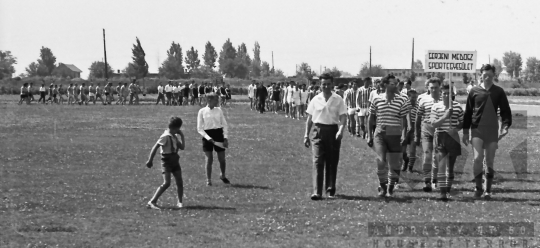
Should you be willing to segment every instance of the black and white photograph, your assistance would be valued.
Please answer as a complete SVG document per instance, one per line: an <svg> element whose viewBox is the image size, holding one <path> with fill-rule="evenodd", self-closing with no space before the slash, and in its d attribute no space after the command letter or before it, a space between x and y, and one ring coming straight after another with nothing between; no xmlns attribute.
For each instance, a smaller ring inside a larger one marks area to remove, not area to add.
<svg viewBox="0 0 540 248"><path fill-rule="evenodd" d="M0 248L92 247L412 247L540 247L540 130L540 1L464 0L254 1L244 0L175 1L123 0L0 0Z"/></svg>

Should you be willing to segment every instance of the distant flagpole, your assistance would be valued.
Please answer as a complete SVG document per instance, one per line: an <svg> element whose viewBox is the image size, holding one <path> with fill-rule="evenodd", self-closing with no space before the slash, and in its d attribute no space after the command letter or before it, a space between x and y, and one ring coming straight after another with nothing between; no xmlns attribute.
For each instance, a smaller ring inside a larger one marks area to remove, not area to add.
<svg viewBox="0 0 540 248"><path fill-rule="evenodd" d="M106 51L105 33L105 29L103 29L103 35L104 51L105 67L104 72L105 70L105 77L108 82L108 71Z"/></svg>

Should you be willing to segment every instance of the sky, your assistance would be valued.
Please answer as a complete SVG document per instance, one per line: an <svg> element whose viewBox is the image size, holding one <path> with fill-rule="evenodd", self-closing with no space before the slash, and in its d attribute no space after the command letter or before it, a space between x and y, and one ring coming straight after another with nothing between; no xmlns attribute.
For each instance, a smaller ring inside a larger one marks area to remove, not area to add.
<svg viewBox="0 0 540 248"><path fill-rule="evenodd" d="M235 47L245 42L252 58L254 42L258 41L261 47L261 59L272 64L272 51L274 55L274 68L283 70L286 75L293 75L297 64L305 62L318 72L320 68L333 67L356 75L364 62L369 61L369 48L372 47L372 64L380 64L385 68L410 68L412 52L412 39L415 39L414 58L424 60L426 50L447 50L478 51L477 67L489 62L489 57L501 59L505 51L515 51L521 54L525 64L526 58L534 56L540 57L540 22L539 17L540 1L534 0L507 1L409 0L375 0L371 1L349 0L326 1L314 0L274 0L268 1L240 0L160 1L50 0L46 1L14 0L0 0L0 50L9 50L18 59L15 76L25 72L25 67L37 60L41 46L49 47L56 57L58 63L74 64L83 71L82 77L86 79L91 62L103 60L103 28L106 32L107 60L114 70L124 69L131 60L131 49L138 36L145 51L150 72L156 72L166 57L166 52L173 41L181 45L184 53L193 46L199 53L201 64L206 42L210 41L219 53L224 42L229 38Z"/></svg>

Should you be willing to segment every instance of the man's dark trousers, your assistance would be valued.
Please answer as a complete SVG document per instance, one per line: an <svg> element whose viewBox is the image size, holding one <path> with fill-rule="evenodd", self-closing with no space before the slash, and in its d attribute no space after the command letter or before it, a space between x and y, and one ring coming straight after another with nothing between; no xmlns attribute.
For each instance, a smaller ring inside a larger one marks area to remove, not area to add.
<svg viewBox="0 0 540 248"><path fill-rule="evenodd" d="M165 98L163 93L158 93L158 97L156 103L156 105L160 102L160 98L161 100L163 105L165 105Z"/></svg>
<svg viewBox="0 0 540 248"><path fill-rule="evenodd" d="M313 189L315 194L322 195L324 172L326 166L326 178L325 183L327 192L332 196L335 194L336 186L337 170L339 159L341 140L336 140L336 135L338 131L338 125L324 125L315 123L314 125L312 138L311 138L313 158Z"/></svg>
<svg viewBox="0 0 540 248"><path fill-rule="evenodd" d="M259 109L260 113L263 113L265 110L265 105L266 99L264 98L259 98L258 107L258 111Z"/></svg>

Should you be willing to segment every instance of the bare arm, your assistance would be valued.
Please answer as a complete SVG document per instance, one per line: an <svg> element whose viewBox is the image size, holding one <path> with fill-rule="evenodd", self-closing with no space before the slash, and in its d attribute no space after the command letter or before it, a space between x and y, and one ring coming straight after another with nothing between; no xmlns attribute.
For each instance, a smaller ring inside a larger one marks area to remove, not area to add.
<svg viewBox="0 0 540 248"><path fill-rule="evenodd" d="M184 150L185 148L185 140L184 135L182 131L179 131L178 135L180 136L180 141L181 139L180 145L179 143L178 147L180 150Z"/></svg>
<svg viewBox="0 0 540 248"><path fill-rule="evenodd" d="M149 169L150 168L153 166L153 160L158 148L160 147L160 145L156 143L152 148L147 162L146 165Z"/></svg>
<svg viewBox="0 0 540 248"><path fill-rule="evenodd" d="M306 121L306 129L304 139L304 143L307 148L309 148L311 144L310 145L309 135L313 124L312 120L312 116L309 114L308 113L308 117Z"/></svg>

